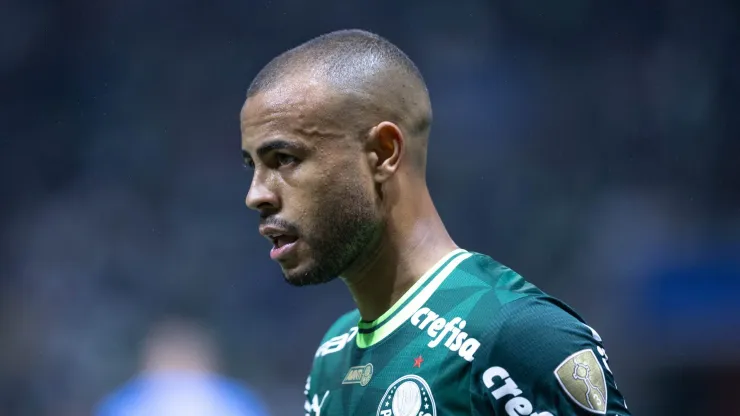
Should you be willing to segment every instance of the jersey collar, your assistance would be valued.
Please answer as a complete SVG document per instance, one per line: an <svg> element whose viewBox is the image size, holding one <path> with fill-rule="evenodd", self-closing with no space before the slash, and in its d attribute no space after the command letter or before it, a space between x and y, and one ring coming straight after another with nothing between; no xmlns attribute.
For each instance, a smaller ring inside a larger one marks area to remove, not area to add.
<svg viewBox="0 0 740 416"><path fill-rule="evenodd" d="M427 271L388 311L372 322L362 321L358 322L358 332L356 338L356 343L359 348L367 348L380 342L398 328L414 314L433 295L436 290L454 269L463 261L473 254L461 249L456 249L446 255Z"/></svg>

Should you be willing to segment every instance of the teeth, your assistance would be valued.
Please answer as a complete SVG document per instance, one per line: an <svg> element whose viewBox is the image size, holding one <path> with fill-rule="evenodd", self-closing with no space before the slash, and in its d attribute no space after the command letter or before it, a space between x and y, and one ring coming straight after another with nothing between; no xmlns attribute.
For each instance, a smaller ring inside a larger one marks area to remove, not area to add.
<svg viewBox="0 0 740 416"><path fill-rule="evenodd" d="M267 234L267 235L271 240L276 248L279 248L295 240L294 239L294 238L290 236L284 234L280 234L276 233L277 234Z"/></svg>
<svg viewBox="0 0 740 416"><path fill-rule="evenodd" d="M281 234L268 234L267 236L271 239L274 244L275 245L277 246L279 238L283 235Z"/></svg>

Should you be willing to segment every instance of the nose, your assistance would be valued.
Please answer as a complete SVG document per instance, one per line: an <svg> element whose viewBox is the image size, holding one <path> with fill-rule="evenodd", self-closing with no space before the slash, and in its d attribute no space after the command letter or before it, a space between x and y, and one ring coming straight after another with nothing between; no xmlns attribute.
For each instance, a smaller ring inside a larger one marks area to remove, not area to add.
<svg viewBox="0 0 740 416"><path fill-rule="evenodd" d="M277 195L274 191L255 175L251 184L245 200L246 206L251 209L258 211L263 216L276 212L279 208L279 200Z"/></svg>

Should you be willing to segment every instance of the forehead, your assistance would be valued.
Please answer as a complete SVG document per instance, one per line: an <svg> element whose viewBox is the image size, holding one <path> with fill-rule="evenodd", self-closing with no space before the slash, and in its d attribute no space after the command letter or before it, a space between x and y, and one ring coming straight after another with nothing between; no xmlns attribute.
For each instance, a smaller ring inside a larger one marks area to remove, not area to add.
<svg viewBox="0 0 740 416"><path fill-rule="evenodd" d="M334 105L335 98L331 91L326 85L314 80L297 78L297 79L281 82L277 85L255 95L247 99L241 110L240 119L242 138L242 149L250 151L264 141L276 138L305 140L310 138L318 139L341 136L343 132L342 123L338 117L331 115Z"/></svg>

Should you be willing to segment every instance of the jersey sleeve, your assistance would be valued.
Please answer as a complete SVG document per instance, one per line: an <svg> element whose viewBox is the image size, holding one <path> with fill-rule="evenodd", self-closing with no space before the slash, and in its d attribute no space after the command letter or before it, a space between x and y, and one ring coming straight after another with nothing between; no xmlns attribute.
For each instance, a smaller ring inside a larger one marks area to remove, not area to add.
<svg viewBox="0 0 740 416"><path fill-rule="evenodd" d="M596 332L584 323L564 305L550 298L538 297L528 297L511 302L502 308L490 333L484 337L482 345L488 347L473 362L473 379L471 383L471 395L475 415L579 416L594 415L622 416L630 415L622 395L617 388L601 338Z"/></svg>

